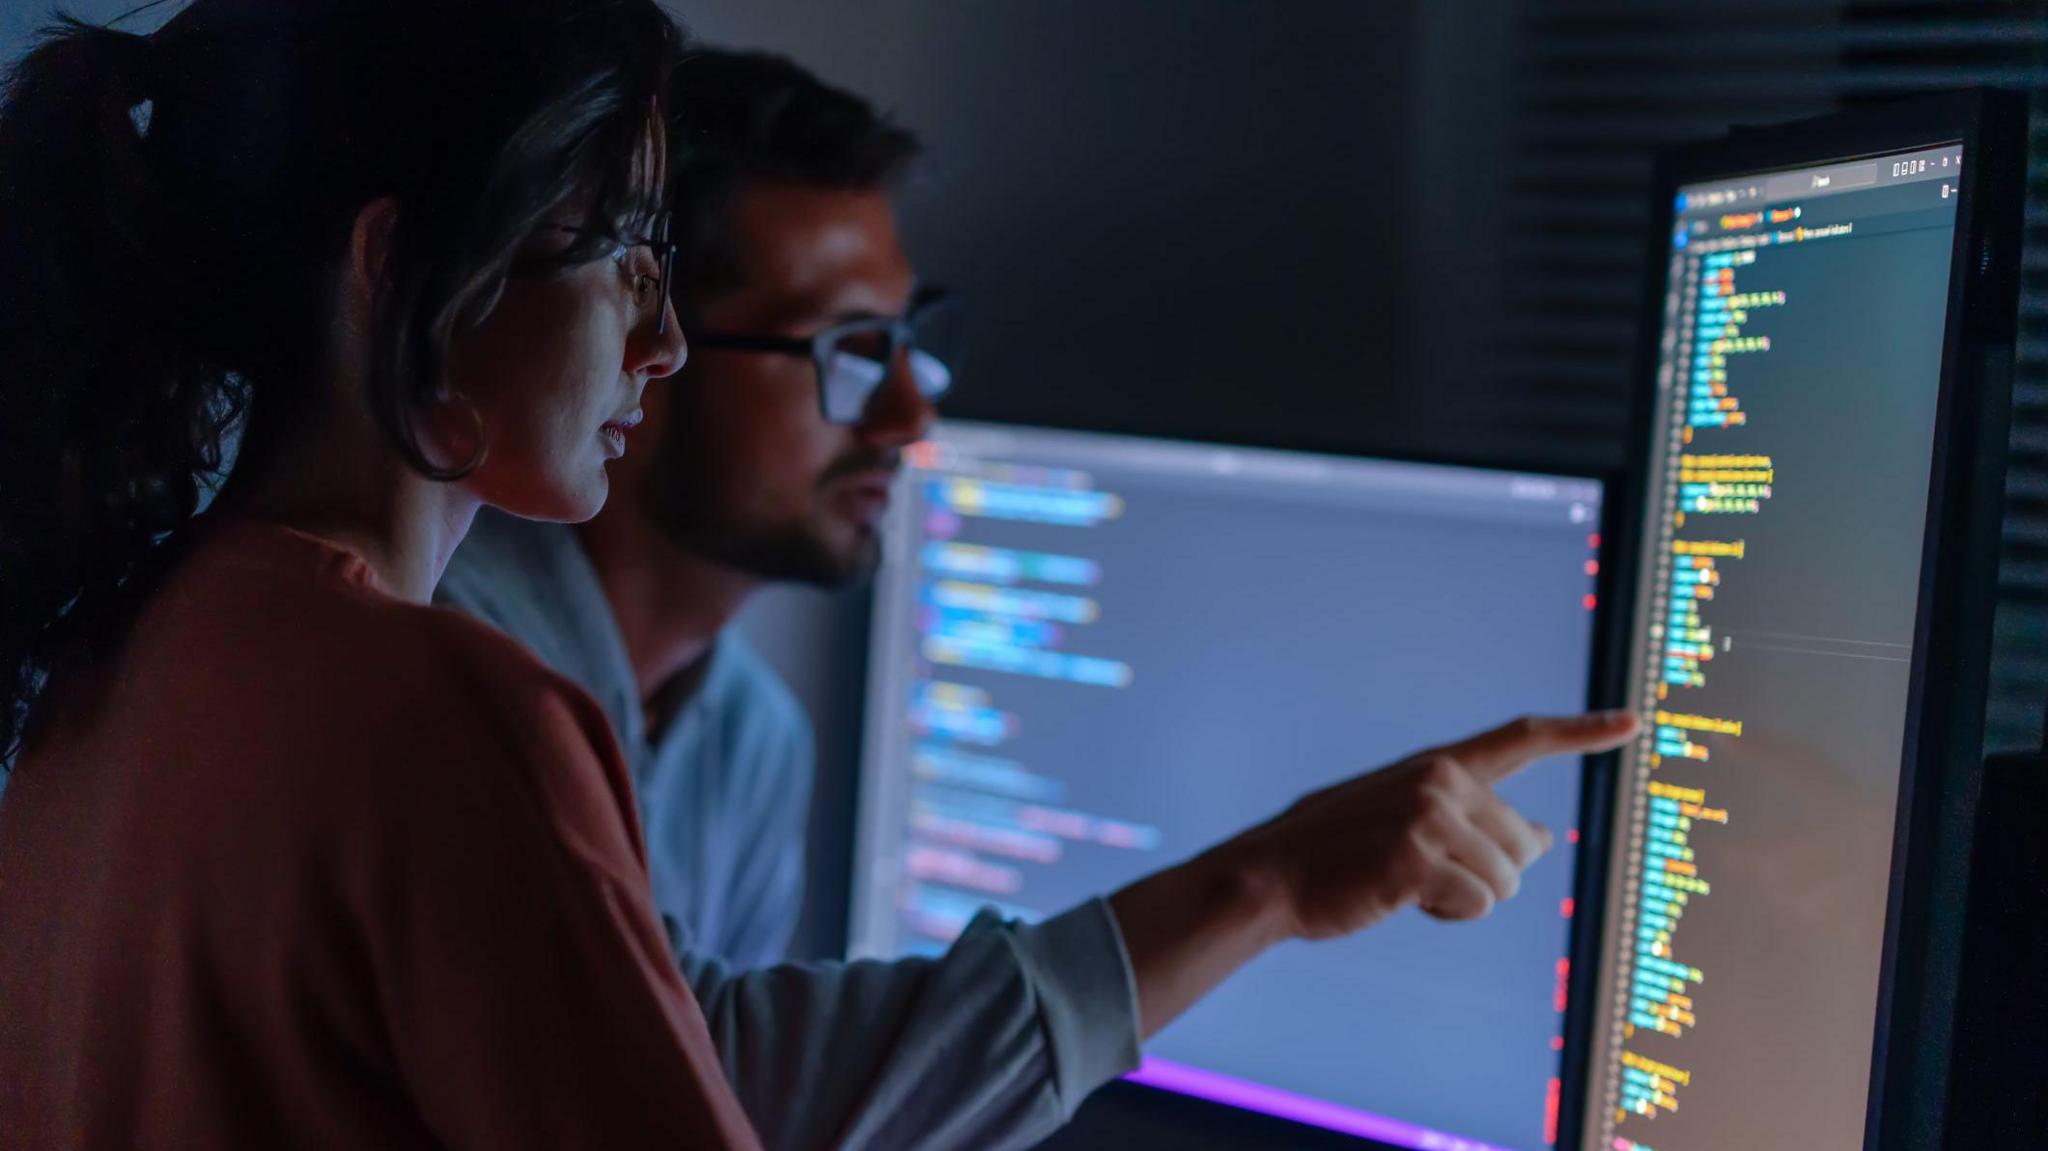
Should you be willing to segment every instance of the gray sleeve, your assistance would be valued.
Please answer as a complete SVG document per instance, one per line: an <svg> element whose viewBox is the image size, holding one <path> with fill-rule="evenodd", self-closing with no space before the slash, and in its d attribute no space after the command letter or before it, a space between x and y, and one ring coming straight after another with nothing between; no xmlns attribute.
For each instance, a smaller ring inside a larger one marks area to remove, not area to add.
<svg viewBox="0 0 2048 1151"><path fill-rule="evenodd" d="M985 910L940 958L787 965L735 974L713 961L685 955L682 972L696 993L733 1087L768 1148L778 1151L831 1148L921 1151L1030 1147L1058 1129L1094 1089L1137 1065L1139 1040L1135 988L1127 955L1109 906L1098 898L1035 926L1007 922Z"/></svg>

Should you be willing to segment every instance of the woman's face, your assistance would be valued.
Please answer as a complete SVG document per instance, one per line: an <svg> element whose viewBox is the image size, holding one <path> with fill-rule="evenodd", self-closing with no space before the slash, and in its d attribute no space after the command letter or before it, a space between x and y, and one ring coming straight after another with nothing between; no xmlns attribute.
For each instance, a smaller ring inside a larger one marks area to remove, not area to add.
<svg viewBox="0 0 2048 1151"><path fill-rule="evenodd" d="M640 237L631 237L587 262L509 278L498 302L483 323L452 341L449 362L450 383L478 412L487 451L481 464L462 483L484 502L525 518L572 522L588 519L600 510L609 490L605 464L625 451L624 429L640 420L640 397L648 380L669 375L682 366L686 347L666 296L657 289L658 259L647 245L625 246ZM566 210L553 215L522 246L517 261L545 263L576 242L574 215Z"/></svg>

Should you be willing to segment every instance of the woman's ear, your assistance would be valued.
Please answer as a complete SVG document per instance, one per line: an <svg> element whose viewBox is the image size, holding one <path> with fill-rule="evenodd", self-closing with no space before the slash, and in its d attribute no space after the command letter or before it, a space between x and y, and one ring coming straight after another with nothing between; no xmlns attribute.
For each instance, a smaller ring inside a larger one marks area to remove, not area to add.
<svg viewBox="0 0 2048 1151"><path fill-rule="evenodd" d="M382 197L366 204L358 213L353 224L348 251L346 278L349 294L365 306L365 314L372 314L377 295L387 284L386 272L398 217L398 206L394 198Z"/></svg>
<svg viewBox="0 0 2048 1151"><path fill-rule="evenodd" d="M396 200L386 197L369 202L357 213L335 282L337 293L334 312L335 336L340 342L337 351L349 372L360 371L368 361L380 293L388 286L387 270L398 216Z"/></svg>
<svg viewBox="0 0 2048 1151"><path fill-rule="evenodd" d="M357 214L352 228L343 271L344 306L339 310L358 331L361 347L368 348L380 295L390 287L388 271L399 213L396 199L384 197L368 202ZM485 440L482 414L468 398L444 386L416 407L410 414L418 444L429 463L438 468L457 470L481 463Z"/></svg>
<svg viewBox="0 0 2048 1151"><path fill-rule="evenodd" d="M452 470L472 469L482 464L487 446L487 434L481 410L466 395L451 389L443 389L415 410L412 417L420 448L430 463L437 468Z"/></svg>

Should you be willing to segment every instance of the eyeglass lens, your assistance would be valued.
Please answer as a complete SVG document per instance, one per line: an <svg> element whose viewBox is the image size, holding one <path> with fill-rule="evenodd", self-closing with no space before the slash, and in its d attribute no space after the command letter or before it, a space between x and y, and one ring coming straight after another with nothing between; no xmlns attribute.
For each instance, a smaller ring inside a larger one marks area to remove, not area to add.
<svg viewBox="0 0 2048 1151"><path fill-rule="evenodd" d="M826 358L821 385L823 404L827 419L836 423L856 423L861 420L872 397L885 381L890 370L887 363L842 351L834 351ZM936 400L949 390L952 380L951 371L940 359L920 348L912 347L906 356L907 366L918 393L928 400Z"/></svg>

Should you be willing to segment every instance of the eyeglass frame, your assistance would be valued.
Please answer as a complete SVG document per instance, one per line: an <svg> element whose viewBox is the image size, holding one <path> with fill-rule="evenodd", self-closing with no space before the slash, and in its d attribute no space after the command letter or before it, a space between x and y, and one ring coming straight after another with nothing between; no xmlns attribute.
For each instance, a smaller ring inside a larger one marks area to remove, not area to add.
<svg viewBox="0 0 2048 1151"><path fill-rule="evenodd" d="M597 235L615 242L615 246L606 257L592 257L617 259L634 247L648 247L656 259L658 268L655 296L657 303L656 336L666 335L666 322L669 311L668 296L678 245L671 238L673 214L666 210L653 214L650 234L636 239L578 225L554 224L553 230L574 235ZM513 274L552 262L547 257L515 261L512 270ZM556 263L560 267L574 266Z"/></svg>
<svg viewBox="0 0 2048 1151"><path fill-rule="evenodd" d="M831 360L839 341L855 334L885 332L888 340L886 366L892 365L899 353L918 350L913 328L921 317L940 307L957 306L960 298L946 287L925 284L915 290L907 308L899 315L887 317L865 317L834 324L807 338L749 333L720 332L686 333L687 343L694 349L728 350L787 355L811 360L820 413L829 423L846 424L859 422L834 420L829 410L826 393ZM855 357L877 363L873 358L848 351Z"/></svg>

